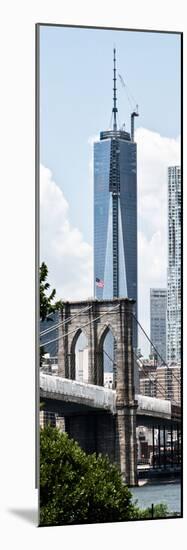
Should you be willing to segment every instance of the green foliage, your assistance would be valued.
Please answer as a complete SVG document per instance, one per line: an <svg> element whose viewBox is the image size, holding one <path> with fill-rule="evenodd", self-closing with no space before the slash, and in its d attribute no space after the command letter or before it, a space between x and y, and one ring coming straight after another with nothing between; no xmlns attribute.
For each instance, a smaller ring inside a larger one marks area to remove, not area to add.
<svg viewBox="0 0 187 550"><path fill-rule="evenodd" d="M53 303L56 294L56 290L54 288L49 295L48 293L47 295L47 291L49 291L50 285L46 280L47 280L48 274L48 270L47 266L43 261L40 268L40 317L41 321L44 321L50 313L52 313L58 310L62 307L62 302L60 301Z"/></svg>
<svg viewBox="0 0 187 550"><path fill-rule="evenodd" d="M169 514L169 513L167 505L163 503L158 503L160 504L155 504L152 512L152 506L142 510L140 508L138 512L138 517L139 519L164 518L170 515Z"/></svg>
<svg viewBox="0 0 187 550"><path fill-rule="evenodd" d="M41 430L40 441L40 525L51 525L116 522L134 519L137 520L168 517L170 515L166 503L155 504L152 512L152 506L145 509L138 508L137 503L132 503L132 496L128 488L123 482L118 468L105 456L93 454L87 455L76 442L70 439L68 435L48 425Z"/></svg>
<svg viewBox="0 0 187 550"><path fill-rule="evenodd" d="M57 301L53 303L56 293L56 289L53 289L49 295L46 291L49 291L50 285L47 281L48 274L48 270L47 266L43 261L40 268L40 320L43 321L48 318L48 315L62 308L63 305L61 301ZM45 352L44 346L40 346L40 367L42 366L42 362L43 356Z"/></svg>
<svg viewBox="0 0 187 550"><path fill-rule="evenodd" d="M71 524L124 521L137 517L137 508L132 503L132 496L128 488L123 484L120 472L115 465L111 464L107 457L100 455L97 458L96 454L88 455L82 450L76 442L68 438L67 434L62 433L57 429L47 426L41 432L40 455L40 504L41 508L40 521L40 525Z"/></svg>

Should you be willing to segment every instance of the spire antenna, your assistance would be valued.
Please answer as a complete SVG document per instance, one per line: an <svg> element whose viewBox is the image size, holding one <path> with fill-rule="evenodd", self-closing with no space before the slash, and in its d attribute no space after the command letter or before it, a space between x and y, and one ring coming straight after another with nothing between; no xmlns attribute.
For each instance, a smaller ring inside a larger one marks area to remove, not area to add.
<svg viewBox="0 0 187 550"><path fill-rule="evenodd" d="M116 131L117 129L117 117L116 115L118 111L116 104L117 104L117 100L116 91L117 91L116 84L116 49L114 46L113 53L113 60L114 64L113 73L114 75L113 80L114 84L113 91L113 107L112 112L114 113L113 126L113 130Z"/></svg>

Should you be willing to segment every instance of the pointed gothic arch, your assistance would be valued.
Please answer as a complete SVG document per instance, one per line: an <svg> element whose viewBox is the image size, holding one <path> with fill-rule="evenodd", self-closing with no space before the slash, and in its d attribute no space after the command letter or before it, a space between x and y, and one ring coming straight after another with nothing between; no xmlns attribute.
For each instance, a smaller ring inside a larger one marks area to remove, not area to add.
<svg viewBox="0 0 187 550"><path fill-rule="evenodd" d="M115 330L111 323L105 323L100 332L98 343L98 349L97 353L98 357L98 370L99 374L98 377L103 386L104 382L105 371L112 372L112 387L115 388L116 384L116 368L115 364L116 360L117 342L115 335Z"/></svg>
<svg viewBox="0 0 187 550"><path fill-rule="evenodd" d="M75 331L75 333L72 338L70 346L69 361L69 378L73 380L77 380L78 378L78 366L76 363L76 347L79 339L82 334L85 338L88 345L88 335L87 335L85 330L80 327Z"/></svg>

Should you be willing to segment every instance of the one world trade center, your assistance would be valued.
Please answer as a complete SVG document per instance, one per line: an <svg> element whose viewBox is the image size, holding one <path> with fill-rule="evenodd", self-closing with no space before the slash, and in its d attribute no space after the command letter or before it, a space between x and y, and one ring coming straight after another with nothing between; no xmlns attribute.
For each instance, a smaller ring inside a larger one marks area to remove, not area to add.
<svg viewBox="0 0 187 550"><path fill-rule="evenodd" d="M134 312L137 317L137 147L134 141L134 116L137 116L137 110L131 113L131 133L127 132L124 128L120 129L117 125L116 63L116 52L114 48L113 87L113 103L112 116L113 122L112 129L100 132L100 140L94 143L94 294L97 299L109 299L117 297L125 297L135 300ZM137 349L137 326L134 322L133 347Z"/></svg>

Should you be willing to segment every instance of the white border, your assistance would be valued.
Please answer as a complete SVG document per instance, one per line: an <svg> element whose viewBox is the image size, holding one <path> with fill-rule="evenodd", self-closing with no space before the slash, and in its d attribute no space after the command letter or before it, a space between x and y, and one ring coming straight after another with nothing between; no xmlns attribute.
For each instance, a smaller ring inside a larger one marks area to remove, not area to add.
<svg viewBox="0 0 187 550"><path fill-rule="evenodd" d="M170 550L183 547L185 520L174 520L107 525L48 528L36 529L32 524L9 510L32 509L36 508L37 498L34 488L34 403L35 399L34 382L34 277L34 178L35 174L34 163L35 143L34 124L35 114L34 107L35 89L34 85L35 71L35 55L34 51L35 33L34 26L36 22L64 23L88 25L184 31L184 59L186 59L185 2L178 0L174 7L169 0L153 2L142 0L128 2L117 0L109 5L108 1L95 0L91 3L86 1L34 0L30 3L23 0L7 0L3 5L1 16L1 89L2 98L0 104L2 112L0 119L0 126L2 134L1 149L1 235L2 239L1 254L1 377L1 470L2 478L0 502L2 510L1 533L5 549L18 544L20 549L38 547L48 549L59 543L70 548L100 548L103 544L109 549L119 544L125 547L159 549L169 544ZM184 211L187 212L185 191L184 204ZM186 109L184 104L184 120L186 120ZM184 177L186 172L186 157L184 167ZM186 89L186 69L185 71L185 91ZM184 270L184 282L187 277ZM183 485L186 486L186 474ZM186 418L186 405L184 411Z"/></svg>

